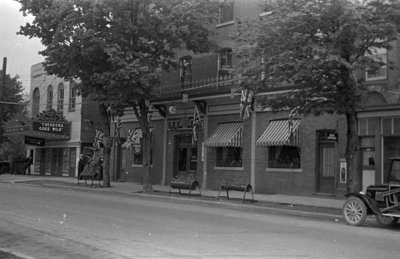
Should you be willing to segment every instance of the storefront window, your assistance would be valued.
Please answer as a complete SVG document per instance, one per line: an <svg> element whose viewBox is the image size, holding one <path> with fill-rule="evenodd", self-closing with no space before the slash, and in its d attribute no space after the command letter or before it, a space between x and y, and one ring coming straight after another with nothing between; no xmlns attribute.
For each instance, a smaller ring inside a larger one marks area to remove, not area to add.
<svg viewBox="0 0 400 259"><path fill-rule="evenodd" d="M400 137L384 137L384 152L383 156L384 162L384 179L383 179L385 183L387 182L390 168L390 158L395 157L400 157Z"/></svg>
<svg viewBox="0 0 400 259"><path fill-rule="evenodd" d="M269 168L300 168L300 151L298 147L286 146L270 146L269 149Z"/></svg>
<svg viewBox="0 0 400 259"><path fill-rule="evenodd" d="M217 150L217 159L216 166L219 167L242 167L242 148L240 147L218 147Z"/></svg>
<svg viewBox="0 0 400 259"><path fill-rule="evenodd" d="M133 163L136 165L142 165L143 163L143 150L140 146L140 148L134 148L134 153L133 157L134 159ZM150 164L152 164L152 148L150 151Z"/></svg>

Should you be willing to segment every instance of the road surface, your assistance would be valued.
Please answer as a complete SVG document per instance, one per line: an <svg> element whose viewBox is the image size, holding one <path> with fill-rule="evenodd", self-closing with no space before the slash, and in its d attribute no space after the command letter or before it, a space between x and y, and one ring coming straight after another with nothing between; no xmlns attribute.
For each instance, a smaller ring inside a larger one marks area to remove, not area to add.
<svg viewBox="0 0 400 259"><path fill-rule="evenodd" d="M24 184L16 184L0 183L0 250L5 250L32 258L256 258L400 258L400 227L385 229L370 220L362 227L351 227L340 221L320 220L281 215L269 215L265 213L226 209L197 203L183 203L176 199L154 199L137 195L132 196L66 189L49 188Z"/></svg>

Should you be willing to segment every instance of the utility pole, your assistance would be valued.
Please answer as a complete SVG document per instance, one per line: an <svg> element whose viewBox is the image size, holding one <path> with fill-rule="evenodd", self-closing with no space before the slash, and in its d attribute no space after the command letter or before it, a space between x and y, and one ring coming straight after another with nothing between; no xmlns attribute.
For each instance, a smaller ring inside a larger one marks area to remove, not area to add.
<svg viewBox="0 0 400 259"><path fill-rule="evenodd" d="M2 105L3 97L3 89L5 88L6 82L6 71L7 59L5 56L3 59L2 79L2 81L0 85L0 148L2 144L2 136L3 118L3 103ZM1 172L3 172L4 164L2 164L1 167Z"/></svg>
<svg viewBox="0 0 400 259"><path fill-rule="evenodd" d="M3 123L3 109L1 101L3 101L3 89L5 88L6 80L6 73L7 59L5 56L3 59L2 80L2 82L0 86L0 128L2 127ZM0 134L0 138L1 140L1 136ZM1 135L1 130L0 133Z"/></svg>

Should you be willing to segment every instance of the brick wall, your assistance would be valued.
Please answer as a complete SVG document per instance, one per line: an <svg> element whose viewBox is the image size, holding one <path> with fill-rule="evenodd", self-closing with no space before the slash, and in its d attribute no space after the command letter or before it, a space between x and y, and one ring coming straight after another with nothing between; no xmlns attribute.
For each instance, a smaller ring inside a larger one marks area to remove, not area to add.
<svg viewBox="0 0 400 259"><path fill-rule="evenodd" d="M266 171L268 164L268 148L264 147L256 147L256 192L263 193L276 193L299 194L309 195L315 193L316 187L317 144L316 131L322 129L335 129L338 133L338 142L336 142L336 162L338 166L338 158L344 158L345 147L346 143L346 126L344 116L338 116L324 115L326 116L315 117L311 116L301 118L300 129L301 166L302 172L282 172ZM268 124L269 120L278 119L283 119L287 118L287 113L257 113L257 139L262 134Z"/></svg>
<svg viewBox="0 0 400 259"><path fill-rule="evenodd" d="M152 121L153 131L153 146L152 144L153 151L152 155L153 161L150 171L151 169L152 184L160 184L162 177L162 157L163 135L163 129L164 125L162 119L157 121ZM133 150L128 150L124 149L121 151L125 153L125 164L123 165L124 171L123 169L120 176L121 180L139 183L143 183L143 176L144 170L141 165L135 165L133 160L134 152ZM124 124L125 132L128 132L128 129L134 130L141 126L137 123L128 123Z"/></svg>

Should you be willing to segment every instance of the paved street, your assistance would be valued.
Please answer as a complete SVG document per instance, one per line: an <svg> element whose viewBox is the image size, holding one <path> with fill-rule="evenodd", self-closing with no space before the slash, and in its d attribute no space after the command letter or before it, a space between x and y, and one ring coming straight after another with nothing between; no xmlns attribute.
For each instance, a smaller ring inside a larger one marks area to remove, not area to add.
<svg viewBox="0 0 400 259"><path fill-rule="evenodd" d="M363 227L350 227L341 222L310 219L288 216L270 215L266 213L240 211L195 204L182 203L177 200L158 200L146 197L111 194L103 194L65 189L48 188L23 184L0 183L0 248L28 258L181 258L189 257L196 258L375 258L398 258L400 251L398 244L400 227L385 229L378 226L373 220L369 220Z"/></svg>

